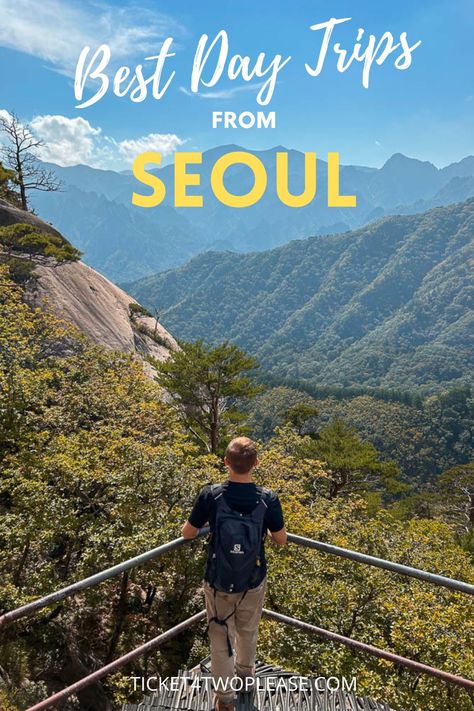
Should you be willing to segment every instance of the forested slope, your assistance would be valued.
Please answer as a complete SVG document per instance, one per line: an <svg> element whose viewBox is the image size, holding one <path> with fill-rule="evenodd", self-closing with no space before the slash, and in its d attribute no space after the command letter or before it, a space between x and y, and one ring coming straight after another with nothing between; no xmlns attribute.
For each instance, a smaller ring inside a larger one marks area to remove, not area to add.
<svg viewBox="0 0 474 711"><path fill-rule="evenodd" d="M163 324L181 339L204 338L213 342L227 337L256 355L265 369L277 374L330 385L347 386L362 384L373 387L424 387L429 391L470 381L473 363L472 332L472 287L471 283L474 225L474 198L465 202L414 215L389 217L355 231L294 241L282 247L265 252L242 255L211 252L197 257L181 268L141 280L128 288L145 305L161 308Z"/></svg>

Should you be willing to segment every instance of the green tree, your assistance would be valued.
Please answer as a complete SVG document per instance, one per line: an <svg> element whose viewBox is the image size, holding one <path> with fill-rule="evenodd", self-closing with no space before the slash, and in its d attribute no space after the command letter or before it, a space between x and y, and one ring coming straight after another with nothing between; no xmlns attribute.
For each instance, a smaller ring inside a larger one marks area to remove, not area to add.
<svg viewBox="0 0 474 711"><path fill-rule="evenodd" d="M15 171L7 169L0 161L0 198L4 199L18 207L21 205L19 196L15 189L16 185Z"/></svg>
<svg viewBox="0 0 474 711"><path fill-rule="evenodd" d="M175 351L167 361L155 364L158 370L157 381L171 396L174 406L178 409L189 432L211 453L217 452L223 439L236 431L236 425L242 426L245 416L240 407L243 402L257 394L262 388L256 384L248 373L258 367L256 359L232 344L224 342L216 346L209 346L200 340L195 342L180 342L180 351Z"/></svg>
<svg viewBox="0 0 474 711"><path fill-rule="evenodd" d="M318 408L308 403L302 402L294 405L287 410L284 414L285 421L295 429L299 435L302 435L309 421L318 416Z"/></svg>
<svg viewBox="0 0 474 711"><path fill-rule="evenodd" d="M58 263L69 261L76 261L81 257L81 252L70 244L66 239L59 234L54 234L47 232L41 232L33 225L26 223L16 223L12 225L0 227L0 249L4 250L9 257L14 253L27 255L31 259L40 256L54 259Z"/></svg>
<svg viewBox="0 0 474 711"><path fill-rule="evenodd" d="M303 430L305 434L317 433L336 416L355 429L362 440L370 442L380 453L382 459L396 461L406 479L424 488L429 482L433 483L442 471L471 460L474 442L474 401L469 387L444 392L438 395L422 398L414 392L404 394L403 401L392 391L379 391L376 396L348 390L333 388L311 387L306 383L301 383L301 389L285 387L271 387L249 403L249 421L253 431L260 439L270 439L276 428L285 422L285 414L292 406L302 402L318 409L318 416L309 418Z"/></svg>
<svg viewBox="0 0 474 711"><path fill-rule="evenodd" d="M283 549L268 548L269 570L269 607L287 615L469 678L474 662L473 631L473 600L436 586L291 544ZM352 493L332 499L320 496L306 484L315 478L324 476L326 466L316 459L300 458L296 444L299 436L284 427L262 451L256 475L259 483L279 491L288 530L301 535L470 582L474 580L474 568L467 552L462 549L449 526L439 520L397 521L382 508L374 514L364 497ZM356 675L358 695L370 697L407 711L444 711L448 709L471 711L472 700L466 691L380 661L368 655L355 654L348 648L330 643L286 625L264 620L261 626L258 653L261 658L308 675Z"/></svg>
<svg viewBox="0 0 474 711"><path fill-rule="evenodd" d="M437 482L437 488L442 497L444 515L449 522L453 523L460 532L468 534L474 529L474 464L473 462L453 467L447 470L440 475Z"/></svg>
<svg viewBox="0 0 474 711"><path fill-rule="evenodd" d="M355 430L338 418L334 418L329 424L314 435L302 438L301 450L304 455L321 460L327 465L327 476L329 483L329 497L333 499L341 495L358 494L374 492L395 494L405 490L406 486L399 481L399 469L394 462L381 460L380 455L373 445L360 439Z"/></svg>
<svg viewBox="0 0 474 711"><path fill-rule="evenodd" d="M274 435L276 427L281 426L285 423L288 411L294 406L299 404L303 404L315 407L317 404L315 399L301 390L294 389L283 386L269 387L250 401L247 408L249 415L249 424L254 437L261 440L268 440Z"/></svg>
<svg viewBox="0 0 474 711"><path fill-rule="evenodd" d="M142 367L130 357L94 346L65 323L23 302L20 288L10 281L5 267L0 267L0 613L176 537L200 485L216 476L216 458L199 455L198 449L184 436L182 425L169 405L162 402L160 388L145 377ZM24 622L24 635L15 624L3 630L0 648L0 707L24 709L116 656L135 647L201 608L195 592L203 572L199 544L192 547L87 591ZM182 637L165 651L142 660L131 670L140 674L173 672L186 662L193 642L193 636ZM79 694L79 708L106 711L115 695L113 680Z"/></svg>

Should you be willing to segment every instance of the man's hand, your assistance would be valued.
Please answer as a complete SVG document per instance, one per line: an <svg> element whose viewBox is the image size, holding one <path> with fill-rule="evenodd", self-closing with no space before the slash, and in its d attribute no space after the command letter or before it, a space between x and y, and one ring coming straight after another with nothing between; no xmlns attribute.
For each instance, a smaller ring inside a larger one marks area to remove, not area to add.
<svg viewBox="0 0 474 711"><path fill-rule="evenodd" d="M287 533L285 527L284 527L278 531L274 532L269 531L268 529L268 533L271 538L276 544L281 545L285 545L287 542Z"/></svg>
<svg viewBox="0 0 474 711"><path fill-rule="evenodd" d="M186 521L181 530L181 532L182 536L186 539L192 539L196 537L199 531L199 529L194 526L188 521Z"/></svg>

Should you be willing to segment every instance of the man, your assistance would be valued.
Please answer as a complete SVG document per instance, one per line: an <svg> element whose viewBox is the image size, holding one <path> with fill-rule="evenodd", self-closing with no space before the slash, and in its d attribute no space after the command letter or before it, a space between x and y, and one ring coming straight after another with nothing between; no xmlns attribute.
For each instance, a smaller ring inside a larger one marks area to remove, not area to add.
<svg viewBox="0 0 474 711"><path fill-rule="evenodd" d="M252 478L253 469L258 465L257 448L254 442L246 437L238 437L230 442L226 449L224 462L228 470L228 480L221 484L204 486L196 500L189 519L182 528L184 538L193 538L208 521L211 533L204 582L204 587L211 651L211 668L215 691L214 705L217 711L233 711L236 697L229 683L235 674L241 678L243 688L250 692L252 686L258 629L266 586L266 565L264 543L267 532L276 544L283 545L288 541L281 507L277 494L256 485Z"/></svg>

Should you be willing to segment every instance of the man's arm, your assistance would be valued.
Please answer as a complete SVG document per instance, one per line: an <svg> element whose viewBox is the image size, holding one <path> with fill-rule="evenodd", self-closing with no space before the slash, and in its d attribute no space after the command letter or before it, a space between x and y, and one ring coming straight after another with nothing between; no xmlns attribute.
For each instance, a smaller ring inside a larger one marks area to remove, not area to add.
<svg viewBox="0 0 474 711"><path fill-rule="evenodd" d="M198 528L193 525L188 521L186 521L181 530L181 532L182 536L186 539L191 539L196 537L199 531L199 528Z"/></svg>
<svg viewBox="0 0 474 711"><path fill-rule="evenodd" d="M287 542L287 533L285 527L284 527L280 529L280 530L272 532L273 531L268 531L269 535L274 542L279 545L285 545Z"/></svg>
<svg viewBox="0 0 474 711"><path fill-rule="evenodd" d="M210 495L209 486L205 486L200 492L196 498L192 510L188 519L182 527L181 532L182 536L186 539L192 539L196 537L199 531L209 519Z"/></svg>
<svg viewBox="0 0 474 711"><path fill-rule="evenodd" d="M287 535L282 508L278 496L271 492L271 496L268 505L266 520L268 527L268 533L273 542L274 542L278 545L285 545L287 542Z"/></svg>

